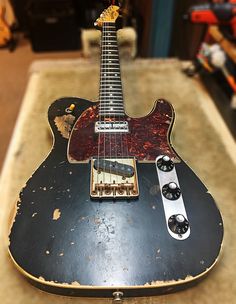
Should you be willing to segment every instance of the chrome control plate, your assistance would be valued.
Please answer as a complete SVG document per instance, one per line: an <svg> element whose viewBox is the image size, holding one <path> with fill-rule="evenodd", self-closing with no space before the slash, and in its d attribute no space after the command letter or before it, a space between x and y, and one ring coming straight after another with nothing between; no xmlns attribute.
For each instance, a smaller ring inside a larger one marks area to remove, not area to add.
<svg viewBox="0 0 236 304"><path fill-rule="evenodd" d="M183 198L182 193L179 198L175 200L170 200L166 198L165 197L162 192L162 190L163 186L172 182L174 182L180 189L181 191L181 186L179 183L177 173L175 167L170 171L169 172L165 172L159 169L157 165L157 161L165 155L161 155L156 158L156 166L159 182L161 194L164 210L166 222L166 224L169 234L174 238L178 240L184 240L188 238L190 234L190 226L189 226L187 231L183 234L177 234L173 232L169 229L168 222L169 218L174 215L178 214L182 215L188 220Z"/></svg>

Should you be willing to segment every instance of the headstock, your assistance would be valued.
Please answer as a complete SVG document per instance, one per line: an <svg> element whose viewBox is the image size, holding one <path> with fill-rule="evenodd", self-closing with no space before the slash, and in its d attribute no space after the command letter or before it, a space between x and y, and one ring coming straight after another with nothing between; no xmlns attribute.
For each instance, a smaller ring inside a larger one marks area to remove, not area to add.
<svg viewBox="0 0 236 304"><path fill-rule="evenodd" d="M94 24L96 26L102 27L103 23L108 22L114 22L114 24L119 16L119 6L114 5L110 5L107 9L104 10L100 16L96 21Z"/></svg>

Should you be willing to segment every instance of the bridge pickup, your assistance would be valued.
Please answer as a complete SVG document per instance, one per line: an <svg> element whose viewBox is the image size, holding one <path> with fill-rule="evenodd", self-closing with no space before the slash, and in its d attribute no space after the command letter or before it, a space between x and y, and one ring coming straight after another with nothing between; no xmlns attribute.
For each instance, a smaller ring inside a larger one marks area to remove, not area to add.
<svg viewBox="0 0 236 304"><path fill-rule="evenodd" d="M128 133L129 131L128 122L126 121L97 121L95 124L95 133L105 133L103 132L110 133L114 132L121 133Z"/></svg>
<svg viewBox="0 0 236 304"><path fill-rule="evenodd" d="M103 159L96 159L94 162L94 168L99 171L103 171L111 174L118 175L125 177L132 177L134 174L134 169L132 166L125 164L121 162L114 161Z"/></svg>
<svg viewBox="0 0 236 304"><path fill-rule="evenodd" d="M138 197L139 193L137 173L136 162L135 158L109 158L105 159L91 159L91 169L90 190L90 194L92 198L107 199L112 199L127 198L129 199Z"/></svg>

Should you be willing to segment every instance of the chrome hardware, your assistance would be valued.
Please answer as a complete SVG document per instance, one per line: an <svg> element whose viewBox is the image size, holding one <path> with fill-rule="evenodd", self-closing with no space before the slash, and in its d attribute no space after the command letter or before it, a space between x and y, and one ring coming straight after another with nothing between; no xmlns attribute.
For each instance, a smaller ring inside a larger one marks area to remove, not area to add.
<svg viewBox="0 0 236 304"><path fill-rule="evenodd" d="M105 132L109 133L112 132L127 133L129 132L128 123L127 121L97 121L95 124L95 133L101 133Z"/></svg>
<svg viewBox="0 0 236 304"><path fill-rule="evenodd" d="M123 163L121 159L120 163L119 161L115 161L103 159L95 159L94 162L94 167L97 171L110 173L115 175L119 175L123 177L124 178L128 177L132 177L134 174L134 168L131 166Z"/></svg>
<svg viewBox="0 0 236 304"><path fill-rule="evenodd" d="M157 163L157 167L161 170L165 172L169 172L170 171L174 168L174 164L172 160L171 160L169 156L166 155L158 159Z"/></svg>
<svg viewBox="0 0 236 304"><path fill-rule="evenodd" d="M136 161L134 158L109 158L105 159L91 159L91 167L90 190L90 196L93 198L97 198L99 199L104 198L108 199L121 198L126 198L130 199L135 198L139 195L138 180L137 176ZM106 166L110 164L116 164L117 171L116 169L107 170L110 169ZM101 167L101 164L104 164L104 167ZM133 171L130 174L130 169ZM125 172L128 168L129 171ZM121 167L119 170L119 166Z"/></svg>
<svg viewBox="0 0 236 304"><path fill-rule="evenodd" d="M124 294L122 293L124 292L117 291L115 292L113 292L112 296L113 294L113 301L117 303L117 302L121 302L124 300L122 298Z"/></svg>
<svg viewBox="0 0 236 304"><path fill-rule="evenodd" d="M75 107L75 104L72 103L70 106L65 109L65 112L68 113L72 113Z"/></svg>
<svg viewBox="0 0 236 304"><path fill-rule="evenodd" d="M170 161L169 157L161 155L156 158L156 167L160 186L161 190L161 194L164 210L166 222L167 229L170 235L174 238L178 240L184 240L188 238L190 234L190 228L186 211L183 198L181 192L178 178L174 163L173 164L172 169L168 171L164 170L162 166L160 166L160 162L164 159L164 161ZM183 225L181 227L181 222L184 218Z"/></svg>

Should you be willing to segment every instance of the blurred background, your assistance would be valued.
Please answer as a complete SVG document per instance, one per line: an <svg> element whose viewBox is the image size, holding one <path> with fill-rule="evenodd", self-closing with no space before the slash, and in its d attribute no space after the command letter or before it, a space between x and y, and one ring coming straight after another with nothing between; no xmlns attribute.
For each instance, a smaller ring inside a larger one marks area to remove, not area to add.
<svg viewBox="0 0 236 304"><path fill-rule="evenodd" d="M118 28L129 29L125 35L123 48L127 50L129 57L158 58L176 57L182 61L187 62L184 72L191 78L198 73L235 139L236 133L236 115L234 95L236 89L235 80L235 64L236 60L235 41L236 30L235 1L178 0L120 0L118 4L120 5L123 17L118 20L117 24ZM29 67L34 60L45 59L87 58L94 56L94 50L99 49L99 45L93 23L100 14L112 1L105 0L0 0L0 69L0 103L1 109L0 132L0 169L3 162L27 84ZM209 38L209 29L212 25L216 27ZM209 48L214 44L215 48Z"/></svg>

